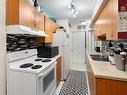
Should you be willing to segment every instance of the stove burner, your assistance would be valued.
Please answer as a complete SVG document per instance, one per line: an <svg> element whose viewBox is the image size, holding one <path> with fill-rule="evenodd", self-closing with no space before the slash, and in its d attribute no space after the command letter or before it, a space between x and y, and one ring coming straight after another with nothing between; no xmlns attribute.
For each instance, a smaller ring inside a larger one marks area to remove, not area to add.
<svg viewBox="0 0 127 95"><path fill-rule="evenodd" d="M27 68L33 66L33 64L31 63L27 63L22 65L21 64L20 68Z"/></svg>
<svg viewBox="0 0 127 95"><path fill-rule="evenodd" d="M42 65L36 65L30 68L34 69L38 69L42 67Z"/></svg>
<svg viewBox="0 0 127 95"><path fill-rule="evenodd" d="M43 62L50 62L52 60L48 59L44 59L44 60L41 61Z"/></svg>
<svg viewBox="0 0 127 95"><path fill-rule="evenodd" d="M35 59L35 61L42 61L42 59Z"/></svg>

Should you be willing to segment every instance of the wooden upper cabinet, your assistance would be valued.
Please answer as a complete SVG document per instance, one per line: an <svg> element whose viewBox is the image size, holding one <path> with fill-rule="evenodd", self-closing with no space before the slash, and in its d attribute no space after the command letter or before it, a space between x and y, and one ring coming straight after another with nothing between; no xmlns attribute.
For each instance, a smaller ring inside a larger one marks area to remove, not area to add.
<svg viewBox="0 0 127 95"><path fill-rule="evenodd" d="M51 43L53 40L53 36L52 31L53 33L52 26L52 21L47 17L45 17L45 31L48 35L48 37L45 37L45 43Z"/></svg>
<svg viewBox="0 0 127 95"><path fill-rule="evenodd" d="M118 29L119 25L119 19L118 6L119 0L115 0L111 1L113 2L113 40L117 40L118 39L118 35L119 27Z"/></svg>
<svg viewBox="0 0 127 95"><path fill-rule="evenodd" d="M7 25L22 25L36 29L43 30L44 30L44 15L37 11L35 7L33 7L33 5L31 1L29 0L7 0L7 17L6 15L7 19Z"/></svg>
<svg viewBox="0 0 127 95"><path fill-rule="evenodd" d="M20 25L22 25L27 26L33 28L35 27L34 24L33 20L34 22L35 13L34 15L35 9L32 5L29 0L7 0L7 25L17 25L15 24Z"/></svg>
<svg viewBox="0 0 127 95"><path fill-rule="evenodd" d="M47 37L41 37L35 38L35 41L39 43L52 43L53 41L53 32L54 32L60 27L58 25L46 16L44 18L44 29L45 33L49 36Z"/></svg>
<svg viewBox="0 0 127 95"><path fill-rule="evenodd" d="M46 15L44 18L44 29L45 33L49 36L47 37L39 37L35 38L35 41L39 43L52 43L53 39L52 30L52 22Z"/></svg>
<svg viewBox="0 0 127 95"><path fill-rule="evenodd" d="M52 22L52 28L53 32L57 32L55 31L59 28L58 24L57 24L54 22Z"/></svg>
<svg viewBox="0 0 127 95"><path fill-rule="evenodd" d="M37 11L36 13L36 17L35 22L37 29L44 31L44 14L41 13Z"/></svg>
<svg viewBox="0 0 127 95"><path fill-rule="evenodd" d="M118 25L118 19L119 21L118 16L118 0L109 0L105 6L102 10L97 19L94 26L95 34L96 41L97 40L112 40L117 39Z"/></svg>
<svg viewBox="0 0 127 95"><path fill-rule="evenodd" d="M58 25L47 17L45 15L45 31L48 35L48 37L45 37L45 43L52 43L53 41L53 32L54 32L58 29ZM56 28L56 26L57 26L57 27Z"/></svg>

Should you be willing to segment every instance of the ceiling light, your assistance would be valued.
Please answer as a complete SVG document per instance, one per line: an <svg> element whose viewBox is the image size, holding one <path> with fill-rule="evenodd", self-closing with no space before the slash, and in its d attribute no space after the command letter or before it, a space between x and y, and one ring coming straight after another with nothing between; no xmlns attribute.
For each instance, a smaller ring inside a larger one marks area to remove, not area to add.
<svg viewBox="0 0 127 95"><path fill-rule="evenodd" d="M71 12L73 12L74 14L75 10L74 7L73 9L72 7Z"/></svg>
<svg viewBox="0 0 127 95"><path fill-rule="evenodd" d="M76 11L75 13L77 16L78 12L78 11Z"/></svg>
<svg viewBox="0 0 127 95"><path fill-rule="evenodd" d="M78 13L77 9L76 11L76 7L73 3L73 0L69 0L70 2L68 6L69 12L70 10L73 14L73 18L75 18Z"/></svg>
<svg viewBox="0 0 127 95"><path fill-rule="evenodd" d="M73 18L76 18L76 16L77 15L73 14Z"/></svg>
<svg viewBox="0 0 127 95"><path fill-rule="evenodd" d="M68 6L69 11L70 10L72 9L72 5L70 3Z"/></svg>
<svg viewBox="0 0 127 95"><path fill-rule="evenodd" d="M34 0L34 7L36 7L37 9L38 5L38 1L36 0Z"/></svg>
<svg viewBox="0 0 127 95"><path fill-rule="evenodd" d="M87 23L85 21L80 21L82 22L79 24L84 25Z"/></svg>

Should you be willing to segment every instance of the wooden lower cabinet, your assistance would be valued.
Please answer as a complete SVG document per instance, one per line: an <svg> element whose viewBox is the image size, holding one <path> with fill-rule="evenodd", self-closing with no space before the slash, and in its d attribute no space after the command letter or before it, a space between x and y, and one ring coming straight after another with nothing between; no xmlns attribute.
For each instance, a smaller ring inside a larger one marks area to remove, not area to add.
<svg viewBox="0 0 127 95"><path fill-rule="evenodd" d="M88 80L89 84L88 82L89 85L90 95L96 95L96 84L95 77L92 70L90 63L89 65L89 61L90 60L86 59L87 65L87 70Z"/></svg>
<svg viewBox="0 0 127 95"><path fill-rule="evenodd" d="M61 56L58 58L57 58L56 62L57 60L56 69L56 74L57 82L57 86L58 86L61 80Z"/></svg>
<svg viewBox="0 0 127 95"><path fill-rule="evenodd" d="M96 94L94 95L127 95L127 81L121 81L109 79L101 78L96 78Z"/></svg>
<svg viewBox="0 0 127 95"><path fill-rule="evenodd" d="M127 95L127 81L122 81L110 79L96 77L94 74L90 64L88 60L87 61L87 72L89 84L90 91L90 95Z"/></svg>

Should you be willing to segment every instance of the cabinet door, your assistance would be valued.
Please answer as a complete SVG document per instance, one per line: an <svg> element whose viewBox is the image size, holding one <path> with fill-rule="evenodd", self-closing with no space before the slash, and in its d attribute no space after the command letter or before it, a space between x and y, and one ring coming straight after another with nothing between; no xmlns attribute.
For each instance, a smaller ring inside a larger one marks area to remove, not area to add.
<svg viewBox="0 0 127 95"><path fill-rule="evenodd" d="M36 28L42 31L44 31L44 15L41 13L37 11L36 14L36 19L35 23L36 21L36 25L37 27Z"/></svg>
<svg viewBox="0 0 127 95"><path fill-rule="evenodd" d="M100 35L100 37L102 36L103 38L103 34L107 34L105 36L107 41L108 40L112 40L117 39L118 25L118 0L113 1L115 0L109 0L105 6L102 10L97 19L95 24L95 28L97 25L97 31L95 31L97 35L96 34L97 39Z"/></svg>
<svg viewBox="0 0 127 95"><path fill-rule="evenodd" d="M112 0L113 4L113 39L111 40L117 40L118 38L118 34L119 30L118 32L119 23L118 25L119 21L118 7L118 0Z"/></svg>
<svg viewBox="0 0 127 95"><path fill-rule="evenodd" d="M106 37L107 39L111 39L112 35L112 20L113 22L112 13L112 8L113 8L111 3L109 2L112 0L109 0L109 1L104 8L99 16L97 20L98 28L99 26L99 30L100 34L99 32L100 35L99 36L102 34L106 33Z"/></svg>
<svg viewBox="0 0 127 95"><path fill-rule="evenodd" d="M53 25L54 31L52 32L55 32L59 27L55 22Z"/></svg>
<svg viewBox="0 0 127 95"><path fill-rule="evenodd" d="M86 58L87 67L87 71L88 79L90 81L88 81L90 92L91 95L96 95L96 81L93 71L89 62L88 55Z"/></svg>
<svg viewBox="0 0 127 95"><path fill-rule="evenodd" d="M19 24L19 0L7 0L7 4L6 7L7 5L6 10L6 24L8 25Z"/></svg>
<svg viewBox="0 0 127 95"><path fill-rule="evenodd" d="M33 23L35 14L34 13L35 9L32 4L31 2L33 1L27 0L7 0L7 14L6 12L7 16L6 14L7 21L7 25L22 25L27 26L33 28L35 27Z"/></svg>
<svg viewBox="0 0 127 95"><path fill-rule="evenodd" d="M55 32L57 28L58 30L59 27L56 23L51 20L46 16L44 16L44 29L45 33L49 36L47 37L40 37L35 39L36 42L41 43L52 43L53 41L53 32Z"/></svg>
<svg viewBox="0 0 127 95"><path fill-rule="evenodd" d="M53 35L52 30L53 32L52 27L52 21L47 17L45 17L45 31L48 35L48 37L45 37L45 42L47 43L51 43L53 40Z"/></svg>
<svg viewBox="0 0 127 95"><path fill-rule="evenodd" d="M56 68L56 72L57 82L57 86L58 86L61 80L61 57L60 57L55 61L57 61Z"/></svg>
<svg viewBox="0 0 127 95"><path fill-rule="evenodd" d="M19 0L19 24L27 26L33 28L37 27L36 26L34 23L35 17L35 13L36 9L34 8L29 0Z"/></svg>

